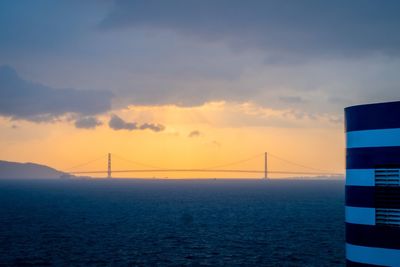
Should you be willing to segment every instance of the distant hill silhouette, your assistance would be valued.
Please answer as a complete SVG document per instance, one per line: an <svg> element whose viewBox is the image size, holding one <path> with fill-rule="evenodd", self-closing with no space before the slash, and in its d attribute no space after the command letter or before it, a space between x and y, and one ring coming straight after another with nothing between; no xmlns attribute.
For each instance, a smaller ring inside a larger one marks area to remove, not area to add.
<svg viewBox="0 0 400 267"><path fill-rule="evenodd" d="M58 179L62 175L66 174L53 168L43 165L32 163L23 163L3 161L0 160L0 179L33 179L37 178L54 179Z"/></svg>

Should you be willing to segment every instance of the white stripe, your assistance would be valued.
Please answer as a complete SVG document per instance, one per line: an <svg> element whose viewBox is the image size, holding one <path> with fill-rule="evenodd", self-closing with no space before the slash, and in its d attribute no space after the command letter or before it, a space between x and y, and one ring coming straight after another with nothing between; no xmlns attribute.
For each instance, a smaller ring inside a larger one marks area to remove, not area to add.
<svg viewBox="0 0 400 267"><path fill-rule="evenodd" d="M396 128L394 129L385 129L373 130L353 131L347 132L346 137L347 148L375 147L396 146L400 146L400 128Z"/></svg>
<svg viewBox="0 0 400 267"><path fill-rule="evenodd" d="M347 169L346 172L346 185L355 186L375 186L375 169Z"/></svg>
<svg viewBox="0 0 400 267"><path fill-rule="evenodd" d="M367 264L371 264L385 266L400 266L400 250L396 249L391 249L359 246L346 243L346 258L351 261Z"/></svg>
<svg viewBox="0 0 400 267"><path fill-rule="evenodd" d="M345 209L345 221L348 223L360 224L367 225L375 225L375 208L366 208L356 207L346 206Z"/></svg>

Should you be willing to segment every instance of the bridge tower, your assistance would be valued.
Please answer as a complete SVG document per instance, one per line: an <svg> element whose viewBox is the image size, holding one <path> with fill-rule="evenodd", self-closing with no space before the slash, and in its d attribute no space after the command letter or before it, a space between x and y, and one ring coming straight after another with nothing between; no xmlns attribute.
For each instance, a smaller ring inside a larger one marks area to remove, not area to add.
<svg viewBox="0 0 400 267"><path fill-rule="evenodd" d="M107 178L110 178L108 179L112 178L111 163L111 153L108 153L108 165L107 174Z"/></svg>
<svg viewBox="0 0 400 267"><path fill-rule="evenodd" d="M264 179L268 179L268 155L266 151L264 154Z"/></svg>

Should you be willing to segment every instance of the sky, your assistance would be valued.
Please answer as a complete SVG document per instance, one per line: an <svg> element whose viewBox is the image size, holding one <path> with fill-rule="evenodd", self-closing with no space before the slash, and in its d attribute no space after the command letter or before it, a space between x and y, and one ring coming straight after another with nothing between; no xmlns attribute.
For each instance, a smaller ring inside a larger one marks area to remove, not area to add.
<svg viewBox="0 0 400 267"><path fill-rule="evenodd" d="M344 145L343 108L350 105L399 100L400 38L399 1L357 0L350 1L282 0L263 1L211 0L76 1L26 0L17 1L3 0L0 4L0 160L41 163L63 170L104 170L106 166L106 153L113 153L113 169L138 168L137 162L164 168L201 168L237 161L267 152L279 157L270 159L269 170L304 171L308 170L277 159L282 158L318 169L342 173L344 169ZM170 173L166 174L150 173L142 176L199 177L226 177L227 174ZM233 167L244 169L263 169L262 156ZM72 167L98 158L89 165L74 169ZM244 174L230 174L240 178Z"/></svg>

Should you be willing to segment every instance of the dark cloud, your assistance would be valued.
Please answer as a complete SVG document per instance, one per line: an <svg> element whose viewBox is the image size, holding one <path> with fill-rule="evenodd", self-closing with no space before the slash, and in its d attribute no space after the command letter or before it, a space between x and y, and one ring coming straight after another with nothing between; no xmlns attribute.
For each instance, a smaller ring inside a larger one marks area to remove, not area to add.
<svg viewBox="0 0 400 267"><path fill-rule="evenodd" d="M110 92L102 91L79 90L73 89L55 89L39 84L26 81L19 77L13 68L6 66L0 66L0 115L17 119L22 119L34 121L52 121L63 115L70 113L74 113L84 115L93 115L109 111L111 107L111 101L112 95Z"/></svg>
<svg viewBox="0 0 400 267"><path fill-rule="evenodd" d="M144 130L147 129L157 132L163 131L165 128L166 127L160 124L145 123L140 126L140 129Z"/></svg>
<svg viewBox="0 0 400 267"><path fill-rule="evenodd" d="M197 1L175 0L166 1L160 0L117 0L114 7L108 16L100 24L102 28L139 27L173 30L180 33L199 37L208 40L225 40L236 46L249 46L278 51L289 51L295 53L311 52L352 54L367 51L379 51L387 53L400 53L400 37L398 30L400 23L400 17L397 13L400 9L400 1L392 0L383 1L371 0L348 0L328 1L312 0L302 1L278 0L254 0L250 1L232 0L209 0Z"/></svg>
<svg viewBox="0 0 400 267"><path fill-rule="evenodd" d="M93 129L97 127L98 126L102 125L102 122L95 117L84 117L77 119L74 124L76 128L91 129Z"/></svg>
<svg viewBox="0 0 400 267"><path fill-rule="evenodd" d="M192 138L195 137L199 137L201 135L200 131L196 130L192 131L188 134L188 137Z"/></svg>
<svg viewBox="0 0 400 267"><path fill-rule="evenodd" d="M137 130L138 128L136 123L125 122L123 119L116 115L112 115L110 120L109 123L109 127L114 130Z"/></svg>
<svg viewBox="0 0 400 267"><path fill-rule="evenodd" d="M145 123L141 125L139 125L135 122L127 122L118 116L114 114L112 114L109 123L109 127L114 130L130 130L128 131L137 130L144 130L148 129L155 132L159 132L164 130L165 128L166 127L160 124Z"/></svg>

